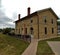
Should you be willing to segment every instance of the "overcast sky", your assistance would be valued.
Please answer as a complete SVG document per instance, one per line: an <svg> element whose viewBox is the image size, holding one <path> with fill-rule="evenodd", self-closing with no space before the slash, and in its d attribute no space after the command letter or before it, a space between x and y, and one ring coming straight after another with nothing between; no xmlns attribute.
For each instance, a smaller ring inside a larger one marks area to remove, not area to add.
<svg viewBox="0 0 60 55"><path fill-rule="evenodd" d="M7 17L7 19L11 19L10 20L9 22L8 20L9 24L10 26L14 26L15 25L10 25L10 24L14 24L11 22L13 22L18 19L17 16L20 12L21 16L22 17L23 17L27 15L27 8L30 7L31 7L31 13L32 13L39 10L51 7L60 18L60 0L1 0L1 4L2 6L0 10L3 10L1 11L3 12L0 11L2 13L4 13L2 15ZM1 16L1 15L0 15L0 16Z"/></svg>

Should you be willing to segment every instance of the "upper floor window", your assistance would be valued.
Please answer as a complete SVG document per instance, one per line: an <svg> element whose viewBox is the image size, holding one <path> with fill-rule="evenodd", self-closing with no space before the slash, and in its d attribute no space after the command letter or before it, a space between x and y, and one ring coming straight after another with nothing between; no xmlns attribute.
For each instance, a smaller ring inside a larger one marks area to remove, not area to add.
<svg viewBox="0 0 60 55"><path fill-rule="evenodd" d="M51 23L53 24L53 19L51 19Z"/></svg>
<svg viewBox="0 0 60 55"><path fill-rule="evenodd" d="M44 23L48 22L47 21L46 18L48 17L46 16L42 17L44 18Z"/></svg>
<svg viewBox="0 0 60 55"><path fill-rule="evenodd" d="M47 22L45 18L44 20L45 24Z"/></svg>
<svg viewBox="0 0 60 55"><path fill-rule="evenodd" d="M34 20L31 20L31 24L33 21Z"/></svg>

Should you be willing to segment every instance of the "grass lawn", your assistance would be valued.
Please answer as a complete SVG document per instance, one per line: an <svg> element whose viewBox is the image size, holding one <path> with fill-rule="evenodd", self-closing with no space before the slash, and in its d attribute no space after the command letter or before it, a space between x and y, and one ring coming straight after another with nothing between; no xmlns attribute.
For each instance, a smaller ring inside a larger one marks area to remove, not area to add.
<svg viewBox="0 0 60 55"><path fill-rule="evenodd" d="M29 43L16 38L6 35L0 33L0 55L21 55L24 50L28 47Z"/></svg>
<svg viewBox="0 0 60 55"><path fill-rule="evenodd" d="M45 54L48 55L52 53L53 53L53 52L49 46L46 41L60 41L60 37L56 37L58 38L55 38L44 40L38 42L37 53L37 55L45 55ZM48 54L46 54L46 53L47 53Z"/></svg>

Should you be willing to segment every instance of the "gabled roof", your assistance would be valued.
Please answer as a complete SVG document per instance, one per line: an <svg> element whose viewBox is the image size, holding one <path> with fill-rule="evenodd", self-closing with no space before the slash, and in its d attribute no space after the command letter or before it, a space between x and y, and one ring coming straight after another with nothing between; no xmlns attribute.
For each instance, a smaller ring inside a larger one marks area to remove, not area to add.
<svg viewBox="0 0 60 55"><path fill-rule="evenodd" d="M59 18L51 8L47 8L47 9L40 10L33 13L28 16L26 16L20 19L21 20L14 21L16 22L24 20L29 18L35 15L37 15L38 12L40 12L40 13L45 11L50 10L54 16L58 19Z"/></svg>

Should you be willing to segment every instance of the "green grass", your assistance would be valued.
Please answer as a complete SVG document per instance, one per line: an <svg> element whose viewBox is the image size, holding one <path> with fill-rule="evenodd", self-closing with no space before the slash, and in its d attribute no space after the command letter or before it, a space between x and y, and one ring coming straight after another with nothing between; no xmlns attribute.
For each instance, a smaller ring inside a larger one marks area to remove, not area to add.
<svg viewBox="0 0 60 55"><path fill-rule="evenodd" d="M56 37L56 38L47 39L46 41L60 41L60 37Z"/></svg>
<svg viewBox="0 0 60 55"><path fill-rule="evenodd" d="M48 55L52 53L53 53L52 49L50 48L46 41L60 41L60 37L56 37L58 38L55 38L44 40L38 42L37 53L37 55Z"/></svg>
<svg viewBox="0 0 60 55"><path fill-rule="evenodd" d="M37 51L37 55L44 55L48 53L49 54L53 53L53 52L49 46L46 41L39 41Z"/></svg>
<svg viewBox="0 0 60 55"><path fill-rule="evenodd" d="M19 39L6 35L0 33L0 55L21 55L24 50L28 47L29 43L25 41Z"/></svg>

